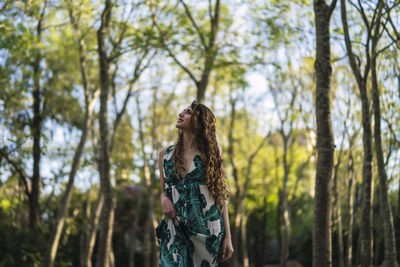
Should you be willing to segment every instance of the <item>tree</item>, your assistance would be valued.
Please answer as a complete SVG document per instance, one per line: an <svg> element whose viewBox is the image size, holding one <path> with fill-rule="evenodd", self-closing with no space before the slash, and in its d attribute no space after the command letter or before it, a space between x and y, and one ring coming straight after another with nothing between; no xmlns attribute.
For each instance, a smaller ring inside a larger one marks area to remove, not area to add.
<svg viewBox="0 0 400 267"><path fill-rule="evenodd" d="M315 110L317 125L317 160L315 190L314 219L313 234L313 266L332 266L331 257L332 257L331 246L331 235L330 231L331 217L331 191L330 184L332 173L334 150L334 145L331 121L330 106L330 86L332 69L331 65L330 46L330 20L333 11L336 5L336 0L333 0L331 4L327 5L325 0L316 0L313 2L315 15L316 39L316 58L315 62L316 80L316 110Z"/></svg>
<svg viewBox="0 0 400 267"><path fill-rule="evenodd" d="M101 193L104 194L104 201L102 213L100 219L100 226L99 247L97 255L97 267L109 266L109 258L111 251L112 228L114 217L114 196L110 173L110 156L113 152L115 136L123 115L125 112L135 84L143 72L149 65L155 53L150 54L149 39L152 36L146 36L142 39L143 43L135 43L135 46L127 48L127 51L122 50L123 41L126 36L126 32L128 24L124 21L122 28L117 28L119 32L115 41L111 39L110 32L111 13L113 9L114 5L111 1L106 0L101 16L101 23L97 33L97 48L99 64L100 89L100 101L99 122L100 130L99 169L101 185ZM118 59L126 52L136 48L136 44L139 49L137 49L136 62L133 68L133 73L131 78L128 82L128 88L122 102L122 107L118 110L116 102L116 75L119 68ZM111 135L109 135L108 114L108 98L111 90L114 101L115 113ZM110 64L114 65L112 74L110 76ZM132 4L131 11L137 6ZM112 47L110 47L107 41L111 41ZM133 13L129 12L128 19Z"/></svg>
<svg viewBox="0 0 400 267"><path fill-rule="evenodd" d="M385 257L383 266L397 266L396 245L392 212L388 197L388 180L385 168L384 159L382 148L381 129L381 113L379 93L377 59L380 53L382 53L388 46L378 51L378 43L382 34L381 29L382 19L382 15L384 3L383 1L379 1L377 5L376 22L371 38L371 68L372 90L372 98L374 114L374 131L375 149L379 180L379 197L380 207L383 217L384 234L385 248Z"/></svg>
<svg viewBox="0 0 400 267"><path fill-rule="evenodd" d="M293 157L291 157L289 161L289 155L295 143L295 136L293 132L296 121L298 119L301 109L301 103L299 108L295 107L298 99L299 91L301 85L296 83L292 75L290 66L288 67L288 74L275 73L278 78L275 84L269 84L280 126L277 128L282 141L283 149L282 161L283 175L282 184L279 185L279 203L277 219L277 231L279 231L280 259L278 263L282 266L286 266L288 261L291 232L291 223L288 199L289 199L288 181L293 163ZM283 236L280 234L282 222L283 222ZM288 102L284 100L288 98Z"/></svg>
<svg viewBox="0 0 400 267"><path fill-rule="evenodd" d="M380 200L385 216L384 220L388 221L384 223L385 233L385 257L391 265L395 257L394 238L394 230L390 230L393 225L386 195L386 180L384 174L383 160L381 156L380 124L379 103L379 98L376 69L376 62L377 56L380 52L377 49L379 39L382 34L380 28L384 1L378 1L375 6L365 8L360 1L354 5L361 16L363 24L366 29L366 40L364 45L365 51L365 62L363 72L361 69L360 57L355 54L353 50L353 46L349 31L346 12L346 4L344 0L341 0L341 14L345 40L346 49L349 61L359 89L362 105L363 138L364 152L363 175L363 200L361 232L361 266L370 266L372 262L372 210L371 206L372 198L372 142L371 119L369 108L370 103L367 87L368 75L371 70L372 76L372 86L375 121L375 144L377 152L378 168L380 180ZM369 20L367 9L373 14Z"/></svg>

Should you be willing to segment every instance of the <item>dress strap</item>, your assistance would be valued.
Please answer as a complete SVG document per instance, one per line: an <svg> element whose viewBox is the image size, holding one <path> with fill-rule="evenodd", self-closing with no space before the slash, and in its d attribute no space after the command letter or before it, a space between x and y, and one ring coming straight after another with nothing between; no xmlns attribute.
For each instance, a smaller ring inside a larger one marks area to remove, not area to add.
<svg viewBox="0 0 400 267"><path fill-rule="evenodd" d="M164 154L164 159L168 161L169 159L170 161L170 159L174 153L174 151L175 145L171 145L169 146L168 146Z"/></svg>

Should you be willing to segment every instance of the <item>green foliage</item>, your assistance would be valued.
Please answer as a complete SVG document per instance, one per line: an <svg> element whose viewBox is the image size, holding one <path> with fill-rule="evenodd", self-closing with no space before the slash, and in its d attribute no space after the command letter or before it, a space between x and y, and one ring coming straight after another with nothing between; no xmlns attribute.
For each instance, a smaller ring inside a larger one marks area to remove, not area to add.
<svg viewBox="0 0 400 267"><path fill-rule="evenodd" d="M245 217L250 264L264 265L279 258L277 214L283 179L283 142L279 131L280 123L277 113L288 114L283 130L288 130L289 120L294 122L288 157L291 166L288 178L288 201L291 223L290 257L301 261L304 266L311 266L315 163L315 82L314 71L315 51L312 0L262 0L256 1L221 1L220 20L216 50L217 55L204 101L216 114L217 139L223 153L225 173L232 196L229 203L230 223L234 224L235 183L228 153L231 101L236 102L236 115L233 136L234 157L242 189L248 169L249 157L269 130L265 143L253 161L245 204ZM99 87L97 33L103 2L86 0L49 1L44 14L41 35L37 31L37 23L44 6L44 0L28 1L10 1L0 12L0 147L13 163L0 154L0 266L41 266L50 235L65 187L74 151L78 144L85 112L81 63L85 66L87 87L90 97ZM207 1L185 1L198 27L194 27L180 1L119 1L114 3L110 26L105 42L110 64L109 130L112 134L112 122L134 77L133 69L144 50L149 58L155 53L153 60L133 87L130 100L115 137L114 148L111 154L113 184L115 188L115 214L113 247L117 266L128 266L132 233L136 233L134 258L137 266L144 264L145 224L148 217L149 197L153 198L156 220L162 216L159 198L158 151L164 146L175 142L177 133L174 125L180 111L194 99L195 85L188 81L187 73L178 68L161 44L161 36L154 24L155 20L173 54L199 78L205 64L205 51L199 33L207 40L212 31ZM341 200L343 231L348 234L349 207L347 203L348 197L350 152L353 156L356 185L355 204L361 204L362 160L361 108L358 101L358 92L347 61L343 60L343 30L336 10L332 20L331 36L333 61L331 107L336 149L335 162L340 151L344 153L337 174L337 185ZM56 266L78 266L81 240L99 196L98 165L98 99L94 99L93 120L78 172L56 259ZM384 152L388 160L389 196L394 215L398 210L398 163L400 111L398 84L398 50L391 46L378 57ZM41 194L40 198L41 224L36 233L29 228L29 200L17 166L26 173L29 190L32 171L32 132L34 73L33 64L38 55L39 63L43 128L41 135ZM364 52L365 28L357 12L349 7L348 14L356 53ZM142 186L144 159L151 182L150 197ZM355 241L361 221L360 210L355 208ZM298 88L297 100L292 108L288 109L293 88ZM382 47L392 42L384 31ZM266 87L252 80L255 74L260 76ZM139 122L143 131L144 152L141 145ZM343 152L339 147L345 129ZM375 198L374 211L378 208L378 198ZM271 93L277 94L275 103ZM133 223L136 219L138 224L135 230ZM378 215L374 223L379 226ZM141 63L147 65L147 57ZM332 231L338 231L335 223Z"/></svg>
<svg viewBox="0 0 400 267"><path fill-rule="evenodd" d="M42 259L43 256L41 252L45 249L46 240L40 235L34 233L27 227L16 227L8 223L3 216L1 216L0 225L0 266L32 266L37 267L41 266Z"/></svg>

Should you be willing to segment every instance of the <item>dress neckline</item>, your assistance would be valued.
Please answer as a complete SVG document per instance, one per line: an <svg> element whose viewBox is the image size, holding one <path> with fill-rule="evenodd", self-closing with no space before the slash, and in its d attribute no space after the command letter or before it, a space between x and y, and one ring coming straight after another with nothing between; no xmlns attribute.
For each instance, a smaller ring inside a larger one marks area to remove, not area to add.
<svg viewBox="0 0 400 267"><path fill-rule="evenodd" d="M195 160L198 155L199 155L199 151L198 150L191 161L189 168L189 169L185 175L183 176L184 178L196 169L197 167L195 163ZM191 167L194 165L194 168Z"/></svg>

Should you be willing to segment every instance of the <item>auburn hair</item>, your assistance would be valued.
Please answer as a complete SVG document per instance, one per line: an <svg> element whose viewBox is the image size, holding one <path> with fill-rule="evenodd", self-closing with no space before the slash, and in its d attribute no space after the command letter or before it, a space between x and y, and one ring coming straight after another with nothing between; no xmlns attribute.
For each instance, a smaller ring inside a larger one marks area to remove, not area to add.
<svg viewBox="0 0 400 267"><path fill-rule="evenodd" d="M222 210L224 203L229 197L229 193L226 182L224 178L223 160L217 143L216 136L215 117L211 110L203 104L193 100L191 107L193 111L190 124L192 132L195 136L194 140L197 147L201 154L202 161L206 168L206 183L215 200L218 207ZM179 177L184 177L185 168L183 161L183 131L179 129L174 154L175 174Z"/></svg>

